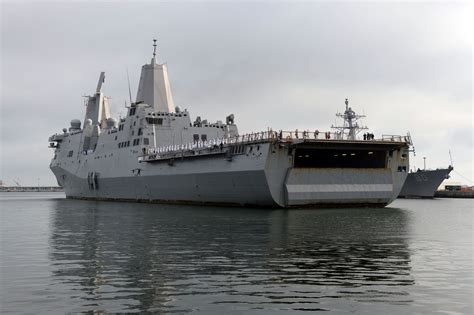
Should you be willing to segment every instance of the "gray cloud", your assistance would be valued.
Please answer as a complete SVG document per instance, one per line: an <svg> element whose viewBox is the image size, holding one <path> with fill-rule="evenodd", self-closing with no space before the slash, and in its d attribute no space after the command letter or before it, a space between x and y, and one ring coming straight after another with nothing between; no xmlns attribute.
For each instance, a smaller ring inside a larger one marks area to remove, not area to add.
<svg viewBox="0 0 474 315"><path fill-rule="evenodd" d="M275 3L255 2L105 3L85 2L63 3L58 2L24 3L2 2L1 44L2 106L1 118L2 162L1 178L8 183L11 178L19 178L26 184L35 184L38 177L45 184L55 183L48 167L52 154L47 147L47 137L67 126L72 118L83 118L82 95L93 92L100 71L106 71L105 92L112 97L113 112L120 113L128 96L126 69L131 73L132 90L136 92L140 68L151 56L151 39L158 36L160 60L167 62L176 104L189 109L193 116L200 115L213 120L222 119L231 111L236 115L241 131L256 131L270 126L287 129L302 128L325 130L333 124L335 111L342 110L344 98L349 97L354 107L368 116L364 121L376 134L412 132L418 153L412 162L419 167L421 156L427 156L432 167L447 166L449 149L453 150L457 170L468 177L472 177L472 54L467 3Z"/></svg>

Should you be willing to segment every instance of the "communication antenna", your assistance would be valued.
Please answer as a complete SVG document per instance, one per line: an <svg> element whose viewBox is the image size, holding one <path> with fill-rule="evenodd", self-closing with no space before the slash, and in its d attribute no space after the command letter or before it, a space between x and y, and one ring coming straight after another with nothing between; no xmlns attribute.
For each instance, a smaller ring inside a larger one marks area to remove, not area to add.
<svg viewBox="0 0 474 315"><path fill-rule="evenodd" d="M132 97L130 83L129 76L128 67L126 70L127 74L128 88L129 91L130 105L132 104Z"/></svg>
<svg viewBox="0 0 474 315"><path fill-rule="evenodd" d="M155 39L153 39L154 44L153 45L154 49L153 56L154 59L156 56L156 51L157 43L156 45L157 40Z"/></svg>

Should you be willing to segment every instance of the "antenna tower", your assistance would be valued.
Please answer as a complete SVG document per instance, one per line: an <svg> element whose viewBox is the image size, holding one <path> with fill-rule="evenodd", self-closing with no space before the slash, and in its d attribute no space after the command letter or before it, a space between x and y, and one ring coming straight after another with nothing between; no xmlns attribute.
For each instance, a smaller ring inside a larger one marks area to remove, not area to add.
<svg viewBox="0 0 474 315"><path fill-rule="evenodd" d="M336 126L332 125L331 128L339 130L339 131L343 139L345 134L348 140L356 140L356 136L361 130L368 129L366 126L359 126L356 121L367 116L363 115L358 115L353 111L351 107L348 106L349 102L346 97L345 102L346 108L343 114L337 112L336 116L343 119L343 126ZM348 129L348 132L344 131Z"/></svg>

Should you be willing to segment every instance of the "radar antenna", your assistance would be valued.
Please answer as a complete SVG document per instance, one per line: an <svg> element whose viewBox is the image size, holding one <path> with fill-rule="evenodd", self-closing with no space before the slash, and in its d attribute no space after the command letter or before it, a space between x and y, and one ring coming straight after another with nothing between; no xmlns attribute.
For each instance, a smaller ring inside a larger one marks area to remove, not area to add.
<svg viewBox="0 0 474 315"><path fill-rule="evenodd" d="M356 140L356 136L360 131L364 129L369 129L365 126L359 126L356 121L367 116L363 115L357 115L353 109L349 106L349 102L347 97L345 101L346 108L343 114L337 112L336 116L342 118L344 121L342 126L335 126L333 125L330 127L339 130L341 139L343 139L345 134L348 140ZM346 128L348 130L347 135L345 132Z"/></svg>

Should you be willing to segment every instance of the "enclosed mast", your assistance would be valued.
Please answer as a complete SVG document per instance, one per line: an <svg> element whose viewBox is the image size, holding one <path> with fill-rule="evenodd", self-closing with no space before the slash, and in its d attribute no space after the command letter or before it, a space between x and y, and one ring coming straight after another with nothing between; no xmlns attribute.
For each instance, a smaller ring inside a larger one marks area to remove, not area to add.
<svg viewBox="0 0 474 315"><path fill-rule="evenodd" d="M137 93L136 102L141 102L149 105L154 108L154 112L166 112L171 113L175 112L175 109L170 86L166 64L158 64L156 59L156 40L154 40L154 52L150 64L143 65L142 67L139 85Z"/></svg>
<svg viewBox="0 0 474 315"><path fill-rule="evenodd" d="M108 102L108 98L102 93L102 85L105 80L105 72L101 72L99 78L95 94L87 97L87 101L86 114L84 120L84 125L86 125L87 120L90 119L92 126L97 125L103 129L106 125L106 121L110 116L110 111Z"/></svg>

